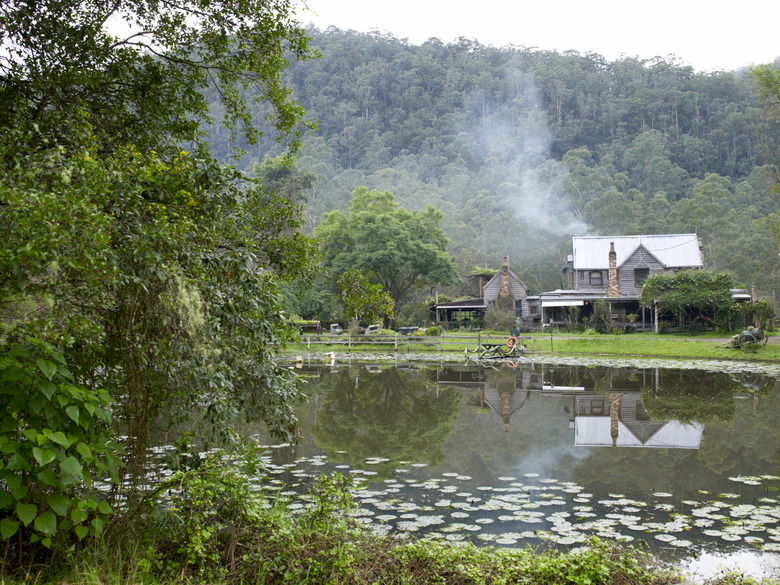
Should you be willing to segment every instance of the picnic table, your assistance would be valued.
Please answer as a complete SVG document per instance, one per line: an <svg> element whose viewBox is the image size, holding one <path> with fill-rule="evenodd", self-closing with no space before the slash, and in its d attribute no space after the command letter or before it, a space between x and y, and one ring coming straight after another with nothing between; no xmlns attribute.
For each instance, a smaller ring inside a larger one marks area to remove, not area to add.
<svg viewBox="0 0 780 585"><path fill-rule="evenodd" d="M483 354L488 353L493 353L497 352L499 348L505 347L505 344L499 343L481 343L481 347L483 351Z"/></svg>
<svg viewBox="0 0 780 585"><path fill-rule="evenodd" d="M516 338L510 337L505 343L487 342L481 342L474 350L465 349L465 354L467 359L481 359L498 358L515 357L522 354L524 347ZM510 340L515 340L514 344L510 344Z"/></svg>

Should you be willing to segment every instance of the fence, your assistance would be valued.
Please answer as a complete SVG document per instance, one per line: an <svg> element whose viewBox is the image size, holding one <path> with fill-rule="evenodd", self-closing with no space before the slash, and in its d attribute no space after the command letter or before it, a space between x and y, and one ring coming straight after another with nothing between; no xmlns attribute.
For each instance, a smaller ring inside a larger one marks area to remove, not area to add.
<svg viewBox="0 0 780 585"><path fill-rule="evenodd" d="M348 352L354 347L376 346L390 348L395 352L400 351L412 352L414 348L430 350L433 346L438 352L462 350L467 347L472 348L477 347L484 343L505 343L509 336L491 335L478 332L472 335L447 335L443 334L436 336L402 335L397 334L391 335L374 334L376 335L350 334L337 335L325 334L319 335L301 334L301 341L309 350L314 346L346 346ZM523 342L532 352L534 348L534 337L518 337L519 341ZM530 341L530 345L526 342Z"/></svg>

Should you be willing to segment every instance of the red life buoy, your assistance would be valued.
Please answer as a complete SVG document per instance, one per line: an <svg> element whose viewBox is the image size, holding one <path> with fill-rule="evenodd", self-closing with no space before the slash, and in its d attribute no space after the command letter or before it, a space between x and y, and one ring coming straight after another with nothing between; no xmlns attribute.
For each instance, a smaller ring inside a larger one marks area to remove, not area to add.
<svg viewBox="0 0 780 585"><path fill-rule="evenodd" d="M514 349L517 345L519 340L515 337L509 337L506 341L506 346L511 349Z"/></svg>

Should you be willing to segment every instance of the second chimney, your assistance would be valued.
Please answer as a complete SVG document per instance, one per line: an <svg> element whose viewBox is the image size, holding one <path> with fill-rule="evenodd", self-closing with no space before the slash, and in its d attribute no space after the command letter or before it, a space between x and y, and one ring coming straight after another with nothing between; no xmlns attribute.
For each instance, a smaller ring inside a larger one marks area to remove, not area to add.
<svg viewBox="0 0 780 585"><path fill-rule="evenodd" d="M606 293L606 297L620 297L621 295L619 279L619 273L617 268L616 255L614 244L614 242L610 242L609 261L609 281Z"/></svg>

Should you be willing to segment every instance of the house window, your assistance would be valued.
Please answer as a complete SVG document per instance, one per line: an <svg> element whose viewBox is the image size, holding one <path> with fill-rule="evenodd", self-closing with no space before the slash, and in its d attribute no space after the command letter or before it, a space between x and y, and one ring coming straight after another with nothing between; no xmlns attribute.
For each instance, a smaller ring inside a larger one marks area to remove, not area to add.
<svg viewBox="0 0 780 585"><path fill-rule="evenodd" d="M603 286L603 277L601 271L593 271L589 273L589 284L592 286Z"/></svg>
<svg viewBox="0 0 780 585"><path fill-rule="evenodd" d="M522 300L516 300L514 301L515 315L518 316L522 316Z"/></svg>
<svg viewBox="0 0 780 585"><path fill-rule="evenodd" d="M638 268L634 270L635 287L640 288L643 286L649 275L649 268Z"/></svg>
<svg viewBox="0 0 780 585"><path fill-rule="evenodd" d="M579 280L584 280L584 272L580 271L579 274Z"/></svg>
<svg viewBox="0 0 780 585"><path fill-rule="evenodd" d="M538 315L538 309L539 309L538 305L529 305L529 311L530 315Z"/></svg>

